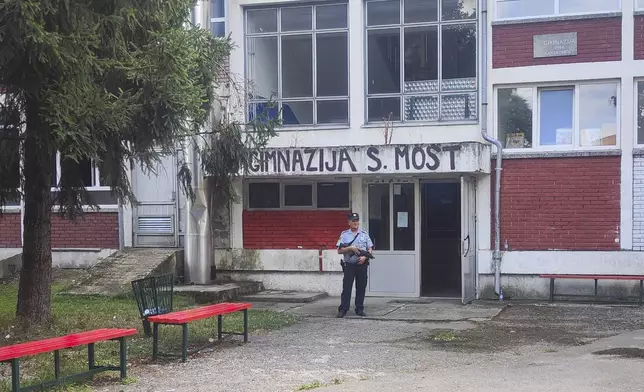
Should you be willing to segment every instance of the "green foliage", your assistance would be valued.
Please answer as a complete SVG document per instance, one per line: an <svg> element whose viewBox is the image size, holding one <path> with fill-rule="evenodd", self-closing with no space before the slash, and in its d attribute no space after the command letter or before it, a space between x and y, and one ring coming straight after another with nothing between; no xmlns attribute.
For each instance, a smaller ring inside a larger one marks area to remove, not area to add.
<svg viewBox="0 0 644 392"><path fill-rule="evenodd" d="M23 122L0 132L0 152L2 167L0 171L0 204L15 197L16 179L15 162L19 157L19 140L34 138L53 164L53 153L59 150L62 169L57 203L69 218L82 214L82 205L96 205L82 183L78 162L91 160L99 166L102 184L108 185L121 202L135 200L125 173L130 160L151 172L162 154L174 153L177 143L197 134L214 136L213 148L204 150L202 154L209 169L225 183L240 163L226 159L245 159L250 149L263 147L275 124L265 123L256 125L259 143L239 142L246 124L217 122L216 126L209 125L217 84L216 77L232 47L230 40L213 37L209 31L190 25L187 21L194 0L6 0L0 4L0 85L6 86L2 109L9 113L18 113ZM185 167L181 176L190 195L190 176ZM224 151L225 157L209 156ZM204 133L204 127L213 127Z"/></svg>

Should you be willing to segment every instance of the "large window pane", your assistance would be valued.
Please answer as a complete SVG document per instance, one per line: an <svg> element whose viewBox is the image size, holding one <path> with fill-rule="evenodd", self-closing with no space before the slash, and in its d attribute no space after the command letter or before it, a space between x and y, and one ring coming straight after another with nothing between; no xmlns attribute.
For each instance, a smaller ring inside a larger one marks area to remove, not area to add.
<svg viewBox="0 0 644 392"><path fill-rule="evenodd" d="M282 97L286 98L299 97L313 97L313 91L312 42L312 34L300 35L282 36Z"/></svg>
<svg viewBox="0 0 644 392"><path fill-rule="evenodd" d="M367 1L367 24L368 26L400 24L400 0L381 0L377 1Z"/></svg>
<svg viewBox="0 0 644 392"><path fill-rule="evenodd" d="M312 30L312 7L296 7L294 8L283 8L281 14L281 30L285 31Z"/></svg>
<svg viewBox="0 0 644 392"><path fill-rule="evenodd" d="M317 184L317 208L350 208L349 199L349 182L322 182Z"/></svg>
<svg viewBox="0 0 644 392"><path fill-rule="evenodd" d="M640 10L644 9L644 0L636 0L636 5L635 3L636 9Z"/></svg>
<svg viewBox="0 0 644 392"><path fill-rule="evenodd" d="M221 18L225 17L225 0L211 0L210 5L211 5L210 10L210 17L213 18Z"/></svg>
<svg viewBox="0 0 644 392"><path fill-rule="evenodd" d="M394 201L393 206L394 232L394 250L411 251L415 249L415 223L414 188L414 184L406 183L404 184L393 184Z"/></svg>
<svg viewBox="0 0 644 392"><path fill-rule="evenodd" d="M442 0L442 20L459 20L472 19L476 18L476 6L477 0ZM544 0L537 0L542 1Z"/></svg>
<svg viewBox="0 0 644 392"><path fill-rule="evenodd" d="M540 144L545 146L552 145L573 145L573 109L574 91L572 87L568 89L550 90L540 90L539 97L540 112L539 116L540 126Z"/></svg>
<svg viewBox="0 0 644 392"><path fill-rule="evenodd" d="M476 68L477 64L476 51L476 24L463 24L452 26L443 26L442 41L442 90L453 90L476 89Z"/></svg>
<svg viewBox="0 0 644 392"><path fill-rule="evenodd" d="M317 96L348 96L348 61L347 32L340 33L316 34L317 90Z"/></svg>
<svg viewBox="0 0 644 392"><path fill-rule="evenodd" d="M437 96L423 96L411 97L405 97L405 120L414 121L435 121L439 120L439 105Z"/></svg>
<svg viewBox="0 0 644 392"><path fill-rule="evenodd" d="M20 186L20 143L19 138L20 134L18 125L20 121L20 116L18 112L8 109L6 106L0 113L0 152L0 176L3 180L1 186L5 186L5 191L12 191L17 190ZM0 99L9 99L4 97L0 97ZM4 104L10 105L6 100Z"/></svg>
<svg viewBox="0 0 644 392"><path fill-rule="evenodd" d="M374 184L368 186L369 222L368 231L374 245L374 250L390 250L390 201L389 184Z"/></svg>
<svg viewBox="0 0 644 392"><path fill-rule="evenodd" d="M279 112L279 107L278 103L273 101L269 106L269 102L254 102L249 105L249 121L253 121L256 120L261 123L266 123L271 120L277 119Z"/></svg>
<svg viewBox="0 0 644 392"><path fill-rule="evenodd" d="M283 125L313 125L313 103L310 101L304 101L302 102L284 102L282 105Z"/></svg>
<svg viewBox="0 0 644 392"><path fill-rule="evenodd" d="M334 100L332 101L317 101L317 124L348 124L348 100Z"/></svg>
<svg viewBox="0 0 644 392"><path fill-rule="evenodd" d="M372 98L368 99L368 122L382 122L383 120L400 121L400 97L393 97L391 98Z"/></svg>
<svg viewBox="0 0 644 392"><path fill-rule="evenodd" d="M280 183L250 183L248 186L249 208L280 208Z"/></svg>
<svg viewBox="0 0 644 392"><path fill-rule="evenodd" d="M268 99L272 96L276 96L278 91L278 46L277 37L248 38L247 57L249 78L252 83L251 94L251 99Z"/></svg>
<svg viewBox="0 0 644 392"><path fill-rule="evenodd" d="M644 82L641 81L637 83L637 105L636 109L637 113L637 144L644 144Z"/></svg>
<svg viewBox="0 0 644 392"><path fill-rule="evenodd" d="M438 0L404 0L404 23L436 22L438 18Z"/></svg>
<svg viewBox="0 0 644 392"><path fill-rule="evenodd" d="M386 30L377 30L368 32L368 56L367 60L368 68L368 94L387 93L400 93L400 29L388 29Z"/></svg>
<svg viewBox="0 0 644 392"><path fill-rule="evenodd" d="M497 11L497 19L512 18L529 17L549 15L555 14L555 0L497 0L496 13Z"/></svg>
<svg viewBox="0 0 644 392"><path fill-rule="evenodd" d="M559 13L562 14L584 13L597 12L602 12L619 11L620 7L619 0L559 0Z"/></svg>
<svg viewBox="0 0 644 392"><path fill-rule="evenodd" d="M615 146L617 142L616 140L617 130L617 84L609 83L611 84L597 84L581 85L579 88L579 112L580 146Z"/></svg>
<svg viewBox="0 0 644 392"><path fill-rule="evenodd" d="M254 33L260 33L277 32L277 9L269 9L267 10L253 10L247 12L247 32L251 34Z"/></svg>
<svg viewBox="0 0 644 392"><path fill-rule="evenodd" d="M347 8L345 4L340 4L338 5L332 5L316 6L316 29L318 30L322 29L347 28Z"/></svg>
<svg viewBox="0 0 644 392"><path fill-rule="evenodd" d="M438 92L438 31L436 26L428 26L430 27L408 28L405 29L405 47L404 68L405 92Z"/></svg>
<svg viewBox="0 0 644 392"><path fill-rule="evenodd" d="M216 37L225 37L226 35L225 26L225 22L211 22L211 33Z"/></svg>
<svg viewBox="0 0 644 392"><path fill-rule="evenodd" d="M308 184L303 185L284 185L284 205L288 207L311 207L313 204L312 200L313 190L312 185Z"/></svg>
<svg viewBox="0 0 644 392"><path fill-rule="evenodd" d="M508 88L508 89L498 89L498 131L499 139L505 148L528 148L532 147L533 139L532 127L533 121L533 88Z"/></svg>

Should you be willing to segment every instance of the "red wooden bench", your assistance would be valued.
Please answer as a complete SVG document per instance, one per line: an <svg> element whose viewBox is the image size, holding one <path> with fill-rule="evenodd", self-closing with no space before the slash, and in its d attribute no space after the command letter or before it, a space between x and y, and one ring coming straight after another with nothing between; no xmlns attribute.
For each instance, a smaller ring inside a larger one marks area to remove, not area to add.
<svg viewBox="0 0 644 392"><path fill-rule="evenodd" d="M581 297L584 295L566 294L555 294L554 289L554 283L555 279L571 279L594 280L594 295L595 299L599 298L598 293L598 280L625 280L638 281L640 282L639 293L639 304L641 305L643 301L644 291L644 275L612 275L590 274L541 274L539 278L546 278L550 279L550 302L553 302L555 296L562 297Z"/></svg>
<svg viewBox="0 0 644 392"><path fill-rule="evenodd" d="M156 360L158 355L158 326L162 324L171 325L182 325L182 359L185 363L188 353L188 323L192 321L200 320L216 316L218 317L218 340L221 340L223 334L232 335L243 335L245 343L248 341L248 316L247 311L252 307L252 303L221 303L217 304L152 316L146 319L153 324L153 360ZM225 332L222 331L222 315L229 314L240 311L243 312L243 333Z"/></svg>
<svg viewBox="0 0 644 392"><path fill-rule="evenodd" d="M12 392L42 389L83 378L105 371L120 371L121 380L126 377L126 345L125 338L137 334L137 329L99 329L64 336L0 347L0 362L10 362L12 369ZM54 368L55 380L39 384L20 388L19 360L24 357L47 353L54 352ZM60 372L60 350L66 349L88 345L88 371L73 375L61 377ZM111 340L120 340L120 366L96 366L94 359L94 343Z"/></svg>

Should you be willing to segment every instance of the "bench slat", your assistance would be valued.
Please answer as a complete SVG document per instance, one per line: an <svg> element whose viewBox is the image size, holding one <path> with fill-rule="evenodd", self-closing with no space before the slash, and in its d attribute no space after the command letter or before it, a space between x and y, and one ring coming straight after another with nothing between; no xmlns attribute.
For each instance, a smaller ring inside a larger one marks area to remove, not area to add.
<svg viewBox="0 0 644 392"><path fill-rule="evenodd" d="M214 316L249 309L252 307L252 303L219 303L221 304L210 305L197 308L173 312L161 315L153 316L148 318L148 321L155 323L177 324L181 324Z"/></svg>
<svg viewBox="0 0 644 392"><path fill-rule="evenodd" d="M0 347L0 362L6 361L31 355L35 355L89 344L107 340L115 339L134 335L137 333L137 329L106 329L108 328L82 332L53 338L16 344L15 345Z"/></svg>
<svg viewBox="0 0 644 392"><path fill-rule="evenodd" d="M540 278L578 279L595 279L618 280L644 280L644 275L604 275L582 274L540 274Z"/></svg>

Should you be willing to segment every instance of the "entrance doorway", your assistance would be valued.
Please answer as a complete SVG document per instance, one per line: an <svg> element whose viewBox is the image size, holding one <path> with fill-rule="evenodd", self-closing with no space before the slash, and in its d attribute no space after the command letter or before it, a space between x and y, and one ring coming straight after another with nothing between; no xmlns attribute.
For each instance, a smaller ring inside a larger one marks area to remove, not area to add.
<svg viewBox="0 0 644 392"><path fill-rule="evenodd" d="M420 194L421 228L420 233L421 263L421 296L460 298L465 305L476 298L477 274L476 206L476 181L473 177L461 176L460 181L420 182Z"/></svg>
<svg viewBox="0 0 644 392"><path fill-rule="evenodd" d="M460 245L461 247L461 195L460 182L454 181L450 182L421 182L421 296L438 297L460 297L462 289Z"/></svg>

